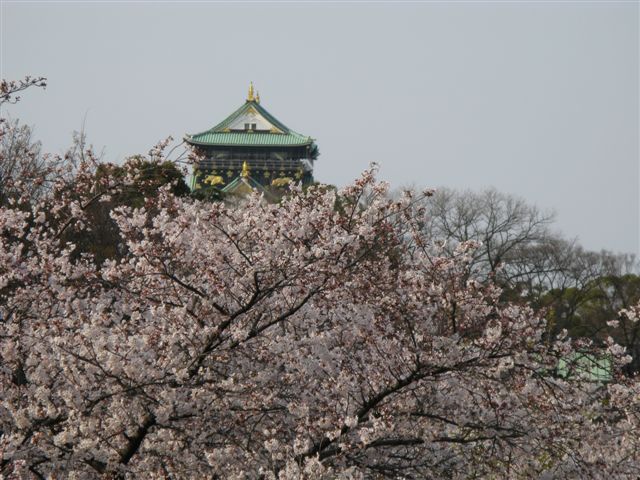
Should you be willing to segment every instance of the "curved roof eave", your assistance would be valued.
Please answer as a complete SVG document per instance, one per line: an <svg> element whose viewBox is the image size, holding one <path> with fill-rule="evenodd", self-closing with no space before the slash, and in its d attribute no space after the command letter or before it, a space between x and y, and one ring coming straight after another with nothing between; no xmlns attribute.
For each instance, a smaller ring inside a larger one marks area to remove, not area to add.
<svg viewBox="0 0 640 480"><path fill-rule="evenodd" d="M189 144L197 146L208 146L231 147L255 147L259 148L266 147L297 147L308 146L314 143L313 139L305 143L293 144L237 144L213 143L201 142L185 139Z"/></svg>

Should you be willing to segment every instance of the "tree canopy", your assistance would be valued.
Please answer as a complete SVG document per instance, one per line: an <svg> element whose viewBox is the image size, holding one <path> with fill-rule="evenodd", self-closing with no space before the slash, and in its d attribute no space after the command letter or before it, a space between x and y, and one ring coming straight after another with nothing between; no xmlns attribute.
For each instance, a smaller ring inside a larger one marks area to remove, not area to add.
<svg viewBox="0 0 640 480"><path fill-rule="evenodd" d="M115 202L140 180L140 167L164 165L163 149L123 170L96 167L91 154L81 155L71 182L60 176L46 193L35 198L25 190L0 207L0 380L3 395L0 410L0 473L12 478L253 478L257 479L466 478L636 478L640 473L640 384L622 370L632 359L611 337L598 344L589 340L549 335L545 318L523 302L509 303L491 277L481 281L469 275L475 243L462 241L453 251L435 255L431 237L424 231L424 212L431 192L405 194L393 200L372 169L340 191L320 185L303 190L294 186L279 204L269 204L257 193L238 203L207 202L178 194L172 181L142 194L143 202ZM109 215L123 248L110 257L81 248L81 239L95 235L94 206L110 204ZM584 376L584 357L607 360L610 370L606 383ZM616 314L630 325L637 325L640 307L635 303Z"/></svg>

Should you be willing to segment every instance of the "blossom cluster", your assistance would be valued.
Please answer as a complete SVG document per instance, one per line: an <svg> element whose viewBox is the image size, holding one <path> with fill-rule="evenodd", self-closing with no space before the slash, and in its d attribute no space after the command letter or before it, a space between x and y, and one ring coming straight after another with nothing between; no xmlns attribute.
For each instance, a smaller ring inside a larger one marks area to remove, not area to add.
<svg viewBox="0 0 640 480"><path fill-rule="evenodd" d="M635 478L640 472L638 429L640 390L636 381L617 374L626 354L612 343L602 354L613 358L614 370L609 384L592 382L578 375L558 375L556 368L560 358L570 358L576 347L572 340L548 338L545 321L528 307L504 303L496 286L468 279L466 264L473 245L461 245L455 256L435 257L420 226L422 196L414 194L391 200L387 185L376 181L374 168L340 191L318 185L304 191L294 186L280 204L269 204L257 193L238 204L211 203L175 196L165 187L141 207L120 206L111 212L122 242L121 255L98 262L74 241L93 229L87 208L132 183L133 171L124 178L98 177L81 165L72 186L63 182L37 202L16 201L0 206L0 387L1 473L9 477L93 478L98 475L149 478L461 478L489 476L496 478ZM152 151L153 161L162 161L162 148ZM637 319L636 309L623 314Z"/></svg>

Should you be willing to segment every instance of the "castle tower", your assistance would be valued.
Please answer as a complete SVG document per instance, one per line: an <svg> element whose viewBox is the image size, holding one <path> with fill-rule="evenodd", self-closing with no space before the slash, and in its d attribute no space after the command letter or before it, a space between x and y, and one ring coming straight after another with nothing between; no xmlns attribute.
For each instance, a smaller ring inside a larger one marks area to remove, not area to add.
<svg viewBox="0 0 640 480"><path fill-rule="evenodd" d="M243 105L221 122L210 129L193 135L185 135L184 140L202 154L203 158L194 168L192 188L197 188L213 186L225 192L244 178L246 184L249 171L251 183L267 187L272 185L281 186L289 181L296 182L309 183L313 182L313 165L319 153L313 138L295 132L287 127L272 115L261 105L259 94L255 92L251 82L246 100Z"/></svg>

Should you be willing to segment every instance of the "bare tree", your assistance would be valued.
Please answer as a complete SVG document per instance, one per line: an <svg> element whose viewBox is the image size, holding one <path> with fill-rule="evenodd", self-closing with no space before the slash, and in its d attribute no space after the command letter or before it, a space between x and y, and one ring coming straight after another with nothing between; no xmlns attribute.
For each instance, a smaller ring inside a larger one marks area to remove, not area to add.
<svg viewBox="0 0 640 480"><path fill-rule="evenodd" d="M504 284L510 284L513 276L521 275L522 264L514 271L506 267L520 263L523 251L546 245L556 239L549 230L555 215L527 204L523 199L490 189L478 193L467 190L459 192L449 189L438 189L430 199L427 205L425 228L434 243L438 245L448 254L453 254L460 243L474 241L479 246L471 255L470 271L471 275L485 279L491 276L500 278Z"/></svg>
<svg viewBox="0 0 640 480"><path fill-rule="evenodd" d="M39 195L47 182L52 180L53 166L59 159L54 160L49 156L42 156L40 142L34 141L32 135L32 128L26 125L22 125L16 120L0 118L0 205L19 192L24 197L32 198ZM42 77L31 77L27 76L23 80L17 81L0 80L0 107L18 102L20 98L17 94L31 87L46 87L46 79Z"/></svg>
<svg viewBox="0 0 640 480"><path fill-rule="evenodd" d="M26 125L22 125L16 120L12 120L1 125L0 144L0 202L6 201L16 190L16 182L24 183L28 189L25 193L33 197L41 189L47 174L47 162L41 153L41 143L32 139L32 128Z"/></svg>

